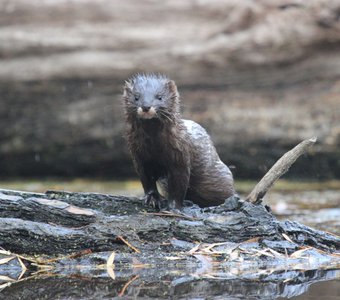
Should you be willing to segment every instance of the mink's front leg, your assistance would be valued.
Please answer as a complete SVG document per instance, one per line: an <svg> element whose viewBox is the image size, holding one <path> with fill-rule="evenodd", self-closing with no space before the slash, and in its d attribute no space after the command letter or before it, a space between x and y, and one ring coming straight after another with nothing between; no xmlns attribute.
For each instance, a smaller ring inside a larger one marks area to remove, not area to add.
<svg viewBox="0 0 340 300"><path fill-rule="evenodd" d="M139 174L144 191L145 195L143 196L145 205L160 209L161 209L161 205L164 200L164 199L159 193L157 189L155 176L152 174L151 167L149 166L142 166L140 165L137 170Z"/></svg>
<svg viewBox="0 0 340 300"><path fill-rule="evenodd" d="M168 209L173 211L174 210L181 210L186 193L188 188L190 175L190 170L188 166L184 167L175 166L169 171L168 176Z"/></svg>

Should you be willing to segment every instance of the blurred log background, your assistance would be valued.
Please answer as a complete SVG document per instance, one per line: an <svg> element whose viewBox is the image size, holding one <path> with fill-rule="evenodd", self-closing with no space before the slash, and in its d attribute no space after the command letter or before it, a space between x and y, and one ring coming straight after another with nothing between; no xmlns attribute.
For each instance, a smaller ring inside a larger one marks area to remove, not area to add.
<svg viewBox="0 0 340 300"><path fill-rule="evenodd" d="M181 95L184 117L192 119L205 126L215 142L221 157L227 164L235 166L234 173L236 178L259 178L282 154L302 140L314 136L318 136L318 143L311 152L294 165L288 175L314 179L340 178L340 4L339 0L279 1L197 0L188 1L174 0L159 1L77 0L0 0L0 176L6 178L16 176L106 176L117 178L135 176L123 138L123 117L120 96L124 80L135 72L163 72L176 81Z"/></svg>

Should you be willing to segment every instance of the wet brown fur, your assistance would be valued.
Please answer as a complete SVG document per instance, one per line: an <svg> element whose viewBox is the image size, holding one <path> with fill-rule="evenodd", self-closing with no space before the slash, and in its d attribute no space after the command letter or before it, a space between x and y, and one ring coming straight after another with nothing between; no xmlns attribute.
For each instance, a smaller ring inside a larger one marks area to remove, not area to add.
<svg viewBox="0 0 340 300"><path fill-rule="evenodd" d="M162 198L157 190L156 181L160 185L168 200L169 209L175 208L181 209L184 199L191 200L201 206L208 206L222 204L225 199L234 194L233 179L228 167L221 162L211 141L209 136L203 128L195 122L181 119L179 112L179 97L175 83L162 75L141 75L137 74L125 83L123 99L126 121L126 136L129 149L131 153L136 170L140 177L145 193L146 202L157 205ZM153 107L156 111L156 117L149 119L144 119L137 114L137 107Z"/></svg>

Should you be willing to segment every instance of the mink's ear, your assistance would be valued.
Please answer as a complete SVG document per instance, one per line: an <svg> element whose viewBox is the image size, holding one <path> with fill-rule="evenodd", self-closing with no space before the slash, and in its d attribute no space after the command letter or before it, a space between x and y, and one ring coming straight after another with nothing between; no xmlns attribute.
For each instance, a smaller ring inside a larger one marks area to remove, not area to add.
<svg viewBox="0 0 340 300"><path fill-rule="evenodd" d="M124 88L123 96L131 95L132 93L133 86L131 82L129 81L125 81Z"/></svg>
<svg viewBox="0 0 340 300"><path fill-rule="evenodd" d="M168 88L171 94L172 94L177 97L179 96L176 84L175 83L173 80L169 80L167 83Z"/></svg>

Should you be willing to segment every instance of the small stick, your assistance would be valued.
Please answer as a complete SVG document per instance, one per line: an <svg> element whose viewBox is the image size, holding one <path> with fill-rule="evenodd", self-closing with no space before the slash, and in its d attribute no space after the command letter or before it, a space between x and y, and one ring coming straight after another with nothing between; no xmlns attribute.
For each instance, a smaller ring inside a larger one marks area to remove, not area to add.
<svg viewBox="0 0 340 300"><path fill-rule="evenodd" d="M141 251L132 245L126 240L121 236L116 237L121 240L123 242L129 247L137 253L141 253L139 252Z"/></svg>
<svg viewBox="0 0 340 300"><path fill-rule="evenodd" d="M313 138L303 141L296 146L291 150L284 154L273 166L264 176L258 184L254 188L251 193L247 196L246 200L255 204L261 203L263 198L267 192L271 187L282 175L288 171L291 165L295 162L297 158L303 154L316 142L317 138L313 136Z"/></svg>
<svg viewBox="0 0 340 300"><path fill-rule="evenodd" d="M139 278L139 275L135 275L134 277L125 284L121 291L118 295L118 297L122 297L124 294L129 285L134 281Z"/></svg>
<svg viewBox="0 0 340 300"><path fill-rule="evenodd" d="M171 212L164 211L162 212L146 212L145 214L158 216L173 217L181 218L189 220L198 220L198 219L193 217L182 214L173 213Z"/></svg>

